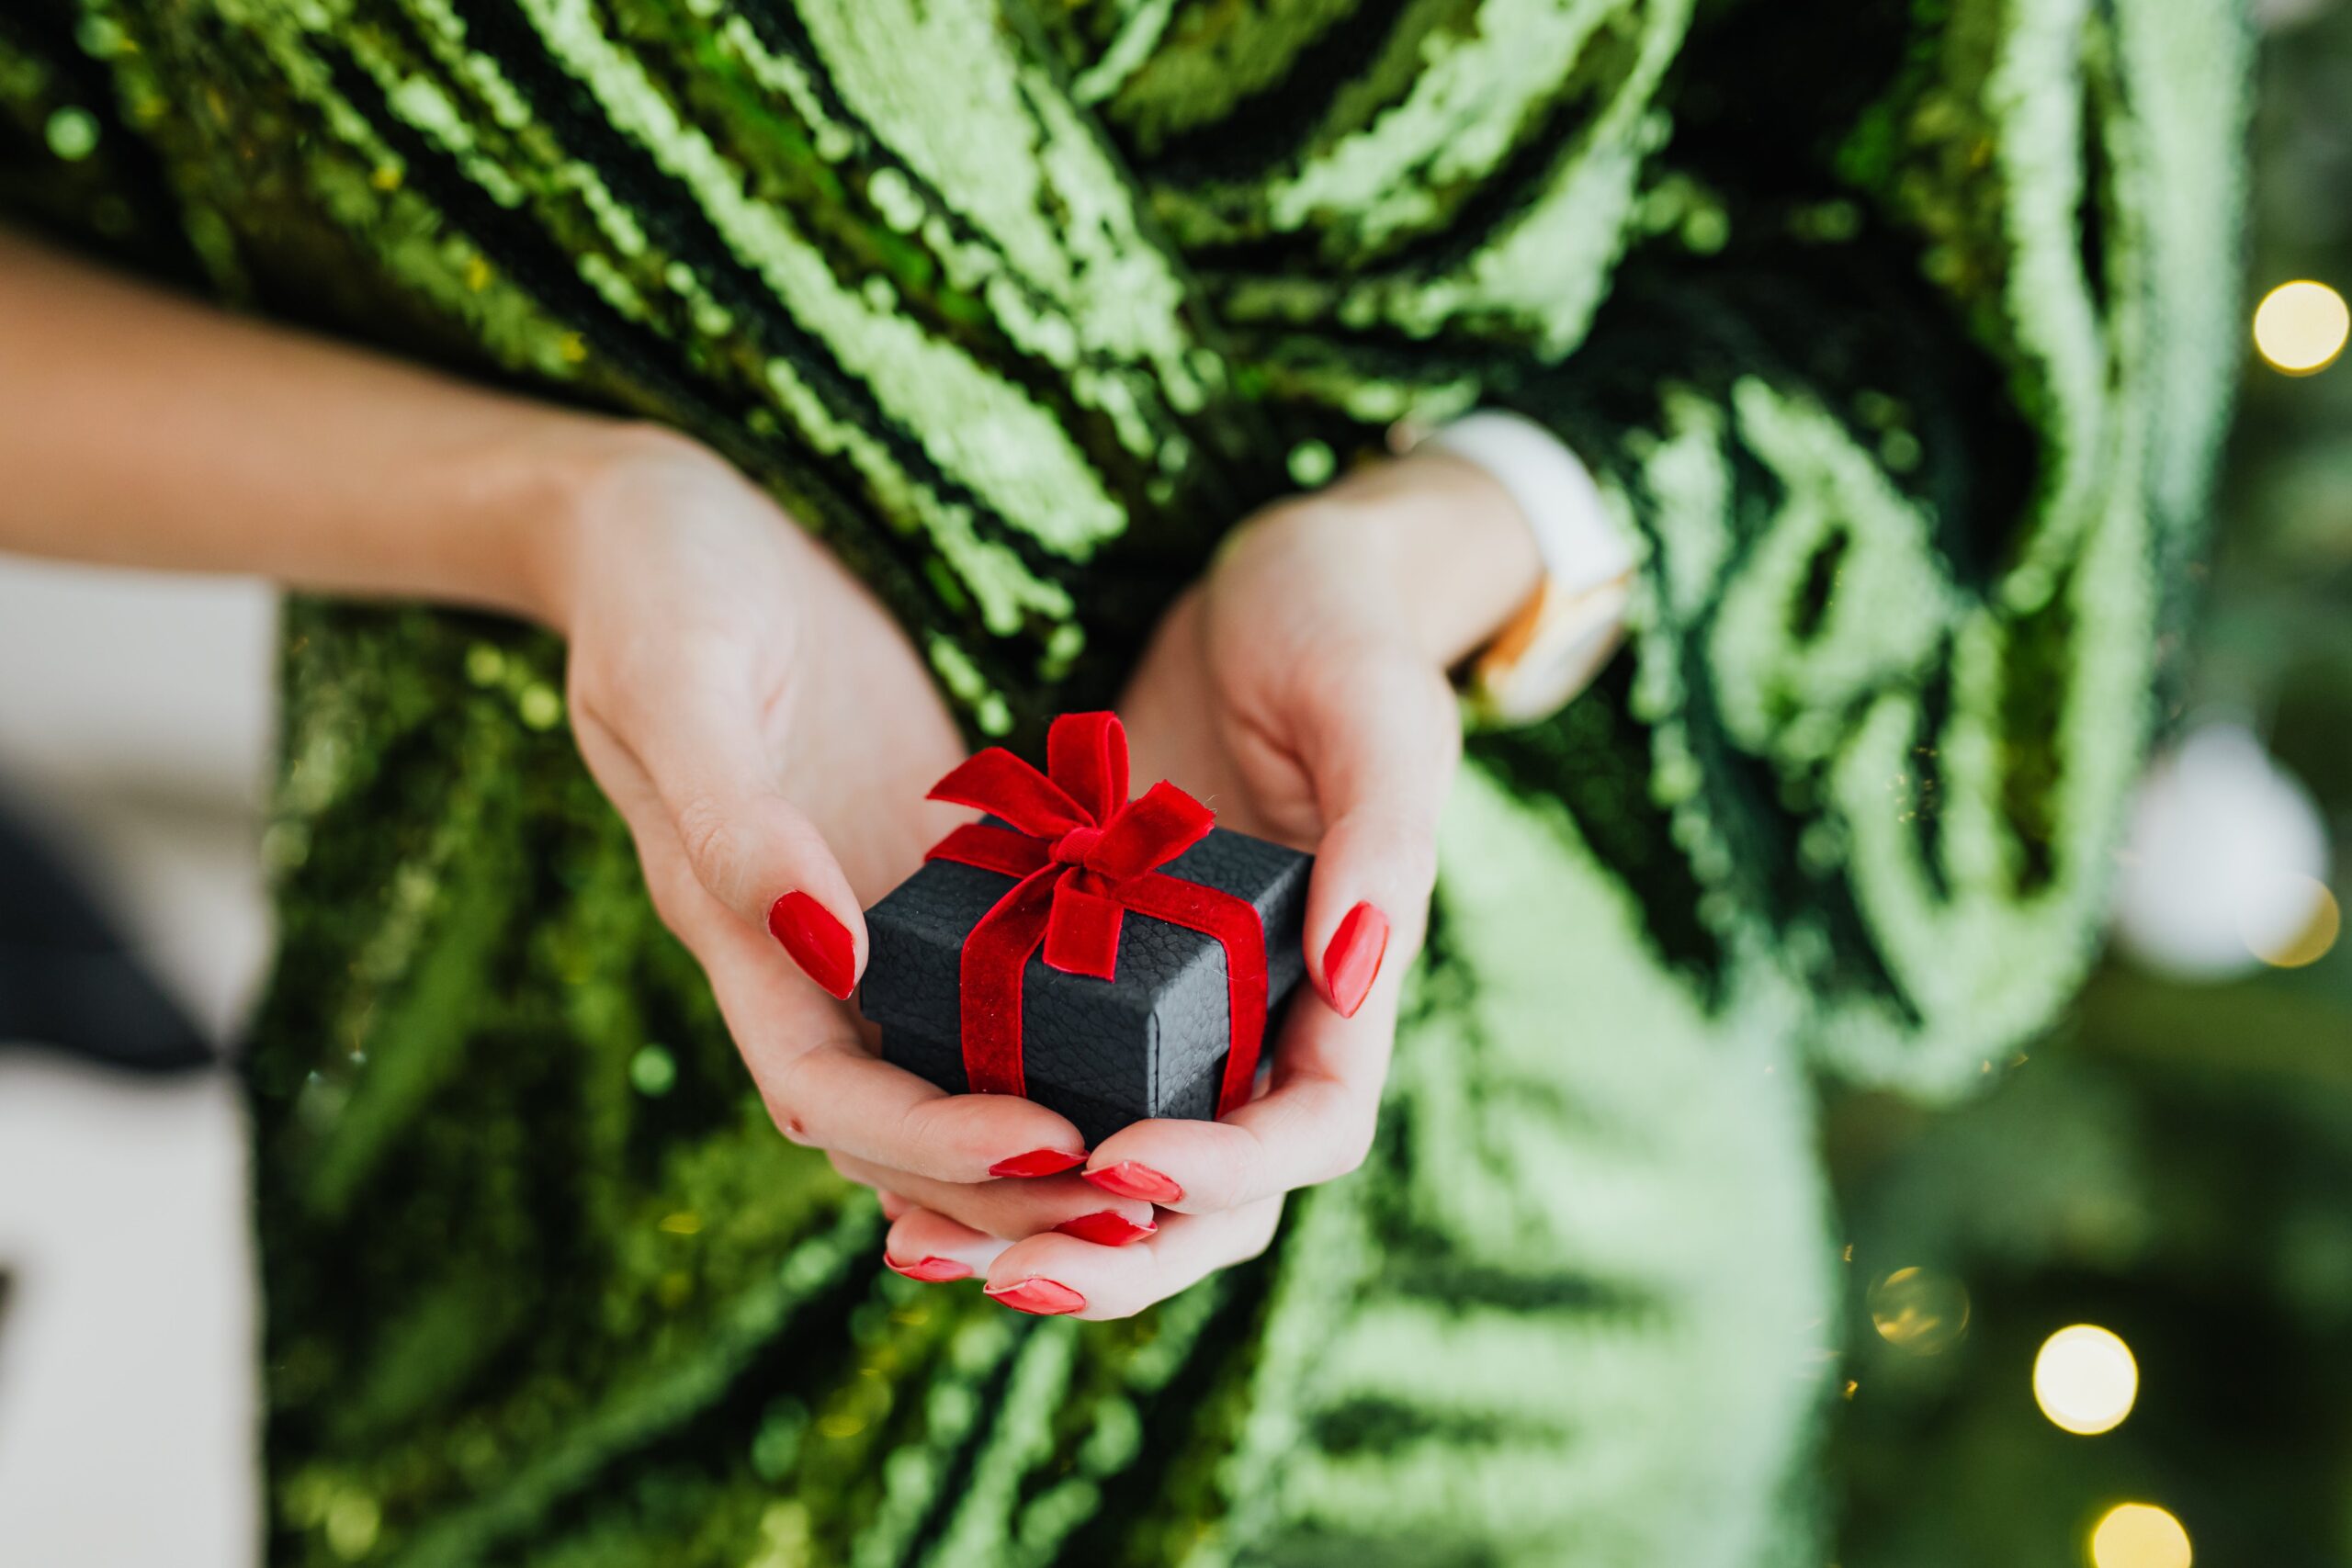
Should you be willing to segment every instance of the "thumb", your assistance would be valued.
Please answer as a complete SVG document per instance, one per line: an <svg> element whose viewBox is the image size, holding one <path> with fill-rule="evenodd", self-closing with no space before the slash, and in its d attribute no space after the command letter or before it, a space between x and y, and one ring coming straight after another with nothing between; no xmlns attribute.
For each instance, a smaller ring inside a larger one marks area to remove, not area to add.
<svg viewBox="0 0 2352 1568"><path fill-rule="evenodd" d="M758 704L747 694L731 701L719 687L695 685L694 692L639 716L634 733L619 737L639 761L672 825L694 877L712 897L743 920L765 928L812 981L838 999L850 997L866 957L866 931L859 904L844 872L816 825L784 795L757 725Z"/></svg>
<svg viewBox="0 0 2352 1568"><path fill-rule="evenodd" d="M1311 781L1324 829L1309 888L1305 930L1306 970L1328 1003L1343 1016L1353 1017L1382 972L1393 944L1400 959L1419 944L1435 874L1437 825L1461 752L1460 721L1455 699L1443 676L1407 649L1349 660L1344 676L1327 683L1296 727L1299 761Z"/></svg>

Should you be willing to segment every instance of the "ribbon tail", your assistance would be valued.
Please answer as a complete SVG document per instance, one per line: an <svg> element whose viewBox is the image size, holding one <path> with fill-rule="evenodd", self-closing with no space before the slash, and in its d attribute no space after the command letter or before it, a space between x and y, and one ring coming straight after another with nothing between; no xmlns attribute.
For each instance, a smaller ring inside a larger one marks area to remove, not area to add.
<svg viewBox="0 0 2352 1568"><path fill-rule="evenodd" d="M1230 1043L1220 1083L1216 1114L1221 1118L1247 1102L1254 1085L1268 1010L1268 972L1263 927L1254 905L1233 895L1157 872L1123 883L1116 891L1119 900L1128 910L1209 935L1223 947L1227 973Z"/></svg>
<svg viewBox="0 0 2352 1568"><path fill-rule="evenodd" d="M959 1019L962 1053L970 1092L1025 1096L1023 1048L1023 975L1028 959L1044 941L1056 888L1068 868L1050 864L1017 882L977 922L964 942L959 958Z"/></svg>

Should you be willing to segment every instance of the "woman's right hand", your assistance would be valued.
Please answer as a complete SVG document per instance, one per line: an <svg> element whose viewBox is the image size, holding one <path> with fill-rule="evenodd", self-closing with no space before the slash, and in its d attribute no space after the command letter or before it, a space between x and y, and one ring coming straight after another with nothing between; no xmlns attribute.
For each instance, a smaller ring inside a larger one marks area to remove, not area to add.
<svg viewBox="0 0 2352 1568"><path fill-rule="evenodd" d="M702 964L756 1083L787 1136L826 1148L839 1166L939 1187L942 1204L994 1213L1020 1189L1030 1230L1106 1206L1077 1178L989 1182L992 1169L1063 1169L1084 1157L1076 1128L1039 1105L1003 1097L952 1096L876 1058L844 1001L867 952L860 906L896 885L958 814L923 797L964 750L914 649L860 585L766 497L715 455L682 436L511 396L152 289L0 231L0 547L99 563L255 574L315 592L466 605L537 618L568 637L571 713L586 763L631 829L657 908Z"/></svg>
<svg viewBox="0 0 2352 1568"><path fill-rule="evenodd" d="M569 640L568 701L587 766L630 827L656 909L701 963L752 1075L784 1134L865 1169L954 1185L1070 1168L1084 1160L1085 1145L1069 1122L1033 1102L1003 1096L952 1095L876 1057L847 1001L868 953L862 907L899 882L962 814L924 796L966 750L912 645L867 591L758 489L705 449L668 434L625 431L531 553L540 611ZM1103 1207L1100 1194L1077 1183L1069 1201L1087 1213Z"/></svg>

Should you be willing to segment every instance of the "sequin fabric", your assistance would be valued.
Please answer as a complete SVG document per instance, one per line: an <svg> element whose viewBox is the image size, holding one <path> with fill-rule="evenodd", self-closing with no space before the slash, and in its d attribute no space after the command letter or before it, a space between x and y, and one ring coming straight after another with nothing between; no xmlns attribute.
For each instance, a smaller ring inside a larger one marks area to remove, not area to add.
<svg viewBox="0 0 2352 1568"><path fill-rule="evenodd" d="M1837 1334L1808 1080L1824 1070L1932 1097L1980 1085L2060 1007L2089 958L2121 801L2143 747L2199 533L2231 360L2245 28L2219 0L1920 0L1910 6L1596 0L24 0L0 13L0 200L26 219L225 301L692 433L731 457L842 555L912 631L974 736L1032 738L1050 712L1100 705L1154 615L1237 516L1380 449L1387 427L1490 404L1539 417L1576 445L1646 546L1628 652L1556 720L1477 738L1446 824L1430 956L1415 976L1381 1140L1364 1171L1296 1201L1272 1254L1128 1324L1034 1320L883 1269L874 1206L768 1125L693 965L649 911L625 838L569 745L556 647L508 625L433 611L299 603L287 632L285 771L269 840L284 953L251 1055L266 1290L270 1519L279 1563L469 1564L1747 1564L1818 1561L1808 1454Z"/></svg>

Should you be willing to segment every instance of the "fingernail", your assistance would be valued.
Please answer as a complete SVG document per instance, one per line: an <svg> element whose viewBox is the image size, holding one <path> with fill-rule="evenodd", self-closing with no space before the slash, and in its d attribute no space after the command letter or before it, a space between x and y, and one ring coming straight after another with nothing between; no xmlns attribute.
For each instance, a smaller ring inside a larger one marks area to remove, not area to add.
<svg viewBox="0 0 2352 1568"><path fill-rule="evenodd" d="M1049 1279L1029 1278L1003 1287L984 1287L984 1293L1001 1303L1025 1313L1040 1315L1059 1315L1080 1311L1085 1306L1085 1299L1080 1292Z"/></svg>
<svg viewBox="0 0 2352 1568"><path fill-rule="evenodd" d="M1122 1247L1155 1234L1157 1226L1152 1224L1137 1224L1114 1211L1102 1211L1076 1217L1053 1227L1058 1232L1090 1243L1109 1247Z"/></svg>
<svg viewBox="0 0 2352 1568"><path fill-rule="evenodd" d="M912 1264L902 1264L892 1258L885 1252L884 1258L886 1265L905 1277L925 1282L941 1282L964 1279L972 1275L973 1269L968 1266L955 1259L935 1256L926 1256Z"/></svg>
<svg viewBox="0 0 2352 1568"><path fill-rule="evenodd" d="M1323 968L1330 1003L1342 1017L1352 1018L1363 1004L1378 974L1390 934L1390 922L1381 910L1369 902L1360 901L1345 915L1325 952Z"/></svg>
<svg viewBox="0 0 2352 1568"><path fill-rule="evenodd" d="M847 928L820 903L805 892L794 890L777 898L768 913L768 930L794 960L820 987L839 999L848 999L854 986L854 943Z"/></svg>
<svg viewBox="0 0 2352 1568"><path fill-rule="evenodd" d="M1123 1161L1103 1168L1083 1171L1082 1178L1099 1188L1118 1196L1163 1204L1180 1201L1183 1196L1183 1189L1170 1178L1137 1162Z"/></svg>
<svg viewBox="0 0 2352 1568"><path fill-rule="evenodd" d="M1040 1148L1002 1160L989 1167L989 1175L1001 1178L1035 1178L1059 1174L1083 1163L1088 1155L1083 1150L1074 1153L1048 1148Z"/></svg>

